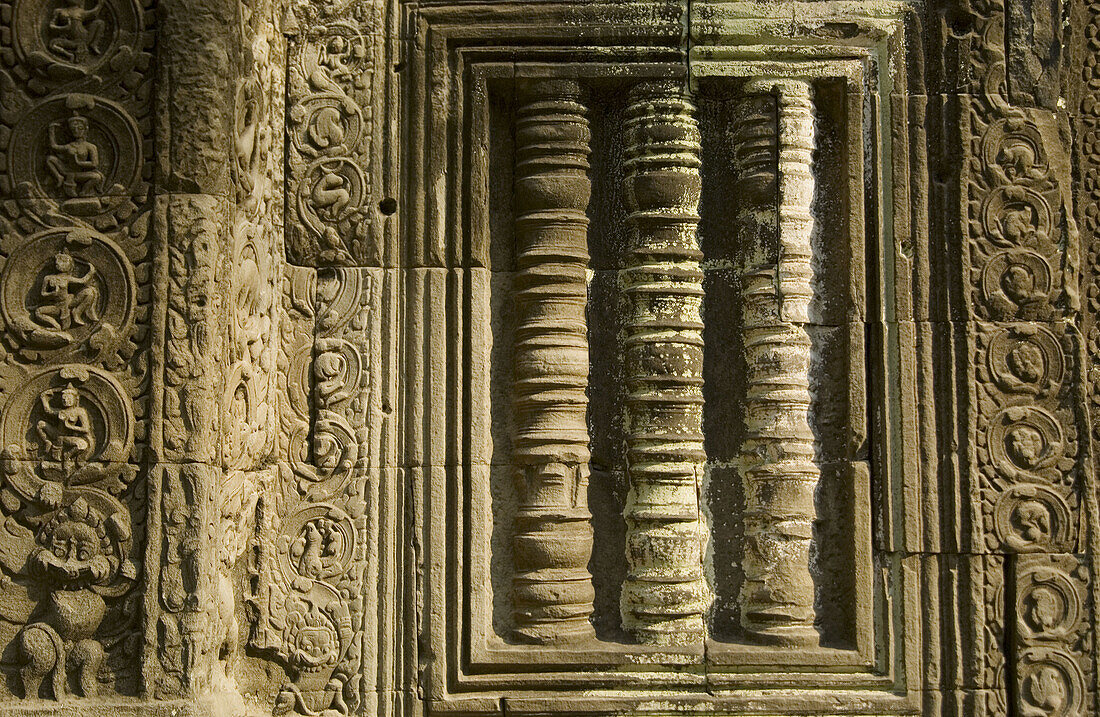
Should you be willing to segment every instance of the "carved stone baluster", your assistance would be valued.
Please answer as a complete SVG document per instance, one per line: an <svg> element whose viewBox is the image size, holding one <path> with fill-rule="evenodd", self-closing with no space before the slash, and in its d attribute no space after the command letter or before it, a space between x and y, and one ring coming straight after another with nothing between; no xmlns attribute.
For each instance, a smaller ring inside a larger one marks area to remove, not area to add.
<svg viewBox="0 0 1100 717"><path fill-rule="evenodd" d="M623 624L641 643L683 645L702 642L707 593L702 566L703 536L698 500L701 472L705 459L702 430L702 291L701 253L696 236L700 191L700 137L693 106L677 82L647 82L632 90L626 124L626 193L633 242L622 280L630 305L625 342L627 374L627 462L631 487L625 511L628 572L621 598Z"/></svg>
<svg viewBox="0 0 1100 717"><path fill-rule="evenodd" d="M741 591L742 628L752 640L776 644L815 644L820 636L814 627L814 586L809 567L813 520L815 516L814 493L821 473L814 461L814 437L809 424L809 372L811 341L804 327L811 295L811 255L814 127L811 88L809 82L760 80L746 85L748 112L742 122L741 164L743 189L748 205L741 211L757 241L750 243L744 270L743 324L748 380L746 414L747 433L742 456L742 477L745 497L743 562L744 580ZM758 95L773 95L779 99L775 111ZM767 169L778 166L777 178Z"/></svg>
<svg viewBox="0 0 1100 717"><path fill-rule="evenodd" d="M515 364L515 433L513 445L519 503L514 535L514 611L517 639L537 643L576 641L592 637L593 585L588 569L593 537L587 505L589 442L586 419L589 360L585 314L587 295L587 208L591 186L587 175L590 133L578 84L571 81L535 81L524 87L517 115L515 200L517 245Z"/></svg>

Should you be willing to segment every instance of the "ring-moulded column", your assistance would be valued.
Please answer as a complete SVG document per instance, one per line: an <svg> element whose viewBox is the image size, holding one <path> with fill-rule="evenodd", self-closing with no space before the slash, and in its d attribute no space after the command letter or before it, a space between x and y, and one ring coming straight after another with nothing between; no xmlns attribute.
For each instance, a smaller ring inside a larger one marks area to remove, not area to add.
<svg viewBox="0 0 1100 717"><path fill-rule="evenodd" d="M705 459L702 429L702 288L701 253L696 235L701 184L700 137L693 106L678 82L644 82L632 90L626 119L625 188L632 242L622 280L629 307L625 338L627 459L630 489L625 510L628 573L621 593L622 624L642 643L666 645L701 644L707 596L702 563L704 536L698 502L700 476Z"/></svg>
<svg viewBox="0 0 1100 717"><path fill-rule="evenodd" d="M745 507L742 566L744 575L740 601L743 631L750 639L767 644L816 644L820 636L814 626L814 587L809 564L813 522L815 518L814 494L821 474L814 460L814 435L809 424L810 403L809 376L811 342L805 328L812 291L811 259L814 127L811 84L800 80L753 80L746 85L746 113L739 128L743 191L751 206L742 210L743 218L756 225L760 240L749 248L745 263L742 323L747 367L746 436L741 456ZM776 97L775 112L758 100L761 94ZM774 216L774 230L766 226Z"/></svg>
<svg viewBox="0 0 1100 717"><path fill-rule="evenodd" d="M519 506L515 522L514 555L516 573L513 587L515 636L522 641L544 644L583 640L595 637L589 618L593 610L594 591L588 567L594 539L587 502L589 439L586 420L589 359L585 313L587 297L587 209L591 188L588 172L590 132L578 84L572 81L534 81L521 88L516 124L516 166L515 185L517 269L514 286L517 317L514 350L515 379L514 390L515 431L513 445Z"/></svg>

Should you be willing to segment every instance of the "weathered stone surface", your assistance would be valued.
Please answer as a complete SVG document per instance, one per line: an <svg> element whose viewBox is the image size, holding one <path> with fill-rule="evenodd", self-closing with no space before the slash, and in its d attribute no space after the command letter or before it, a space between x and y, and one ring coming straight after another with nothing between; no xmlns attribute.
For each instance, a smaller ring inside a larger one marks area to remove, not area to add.
<svg viewBox="0 0 1100 717"><path fill-rule="evenodd" d="M666 714L1076 716L1097 714L1100 527L1094 444L1100 435L1100 13L1096 0L843 0L771 3L670 0L553 3L369 0L0 0L0 685L0 715L170 717Z"/></svg>

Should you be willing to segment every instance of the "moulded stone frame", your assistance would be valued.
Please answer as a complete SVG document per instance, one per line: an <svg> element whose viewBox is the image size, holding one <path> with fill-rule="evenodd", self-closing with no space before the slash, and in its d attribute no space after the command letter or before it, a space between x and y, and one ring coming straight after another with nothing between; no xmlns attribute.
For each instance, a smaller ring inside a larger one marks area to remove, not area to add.
<svg viewBox="0 0 1100 717"><path fill-rule="evenodd" d="M763 706L791 688L813 688L782 699L787 713L903 714L919 711L920 561L872 538L872 510L857 530L861 566L856 649L797 652L767 647L707 644L705 651L598 642L578 649L508 645L493 633L486 597L470 586L486 584L488 544L473 540L492 519L483 499L489 491L489 432L490 264L484 195L488 185L488 100L492 85L524 77L655 79L691 76L691 82L765 75L840 80L847 86L850 137L858 140L849 192L855 199L848 237L854 256L864 256L863 220L884 230L868 232L880 265L866 305L866 286L852 287L861 318L879 319L861 348L874 391L863 399L894 428L914 424L915 398L907 393L901 353L912 350L911 334L897 329L895 306L907 315L910 302L905 279L898 276L894 254L907 226L892 211L903 200L892 187L906 184L907 162L897 161L895 152L908 152L905 112L892 112L891 91L904 78L901 3L884 15L856 17L861 32L843 40L812 38L797 48L778 30L771 46L709 44L686 53L673 27L643 50L619 46L622 25L586 25L593 16L569 7L546 8L537 27L513 5L494 13L481 6L421 7L412 67L422 85L412 82L411 116L419 118L404 134L410 156L423 157L423 169L407 163L410 212L406 227L422 227L420 235L409 238L410 287L405 300L423 314L411 318L409 346L428 375L410 386L406 405L427 404L406 435L412 493L423 510L414 527L425 539L422 633L435 655L424 678L430 711L454 713L595 713L610 709L661 712L675 704L707 710L767 711ZM895 445L900 432L878 437L870 469L876 485L854 478L856 505L873 506L874 533L911 534L921 522L912 515L920 509L916 447ZM732 13L722 27L729 38L751 15ZM863 181L873 184L879 200L862 207ZM837 15L851 22L859 5L847 3ZM787 62L765 61L780 47ZM560 45L581 36L586 47ZM877 174L879 158L892 160ZM866 475L856 463L852 476Z"/></svg>

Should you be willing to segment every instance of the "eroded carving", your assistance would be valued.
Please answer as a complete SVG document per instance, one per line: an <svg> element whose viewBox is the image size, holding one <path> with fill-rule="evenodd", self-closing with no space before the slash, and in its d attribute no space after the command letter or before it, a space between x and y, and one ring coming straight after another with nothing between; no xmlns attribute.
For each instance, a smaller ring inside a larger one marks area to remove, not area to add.
<svg viewBox="0 0 1100 717"><path fill-rule="evenodd" d="M820 474L815 462L814 436L808 424L810 403L809 380L810 339L805 329L812 295L811 267L814 125L810 83L792 80L779 83L764 80L751 82L746 93L775 94L774 115L766 103L746 106L740 129L742 176L747 198L744 212L771 214L774 224L746 218L746 225L759 227L745 258L742 320L749 384L745 407L747 434L742 450L742 474L745 496L743 566L745 579L741 592L742 629L756 640L785 644L814 643L820 638L814 626L814 590L809 568L815 489Z"/></svg>

